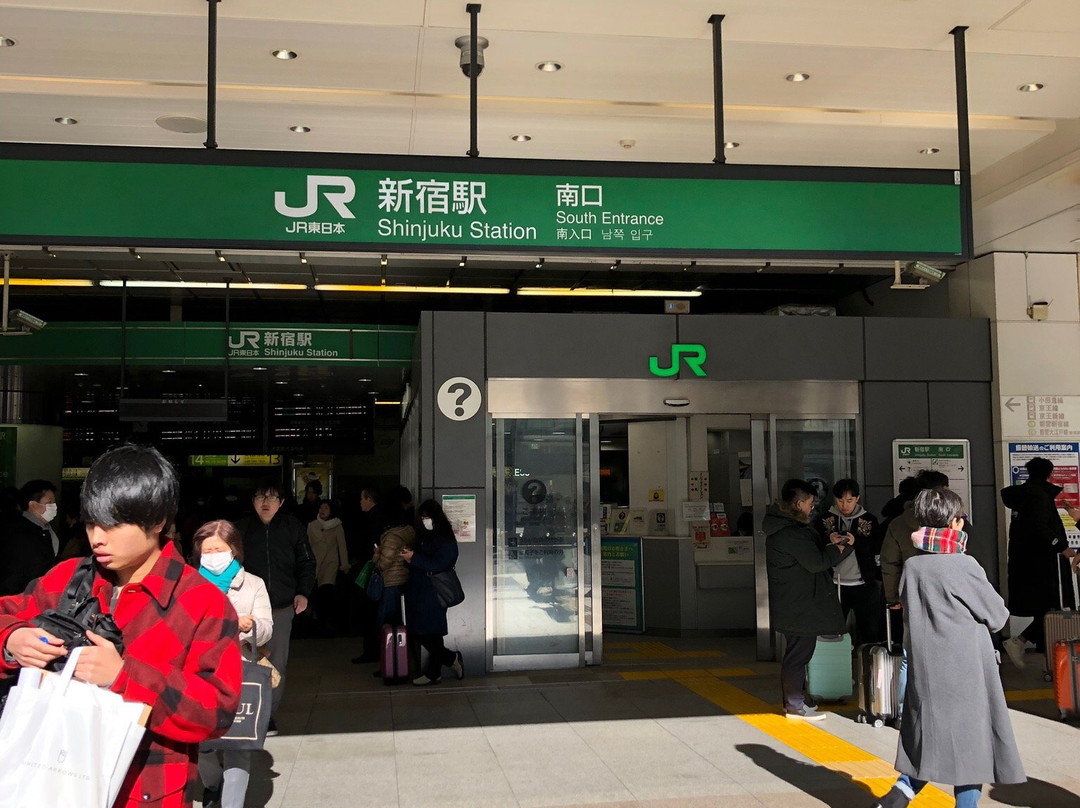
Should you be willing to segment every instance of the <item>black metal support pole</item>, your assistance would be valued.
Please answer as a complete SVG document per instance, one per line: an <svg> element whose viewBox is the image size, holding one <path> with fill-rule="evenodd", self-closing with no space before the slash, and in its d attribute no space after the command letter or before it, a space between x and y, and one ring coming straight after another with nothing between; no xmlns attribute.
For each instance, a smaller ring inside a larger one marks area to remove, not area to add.
<svg viewBox="0 0 1080 808"><path fill-rule="evenodd" d="M216 149L216 91L217 79L216 75L217 59L217 5L220 0L208 0L208 67L207 90L207 138L204 145L207 149Z"/></svg>
<svg viewBox="0 0 1080 808"><path fill-rule="evenodd" d="M224 374L223 397L226 403L226 411L228 407L230 365L230 350L231 352L230 339L231 322L230 313L230 301L231 281L227 277L225 280L225 333L224 356Z"/></svg>
<svg viewBox="0 0 1080 808"><path fill-rule="evenodd" d="M973 216L971 182L970 137L968 103L965 35L967 26L957 26L949 32L954 38L954 50L956 93L959 162L959 181L961 193L962 257L968 259L973 258Z"/></svg>
<svg viewBox="0 0 1080 808"><path fill-rule="evenodd" d="M477 141L478 113L478 71L477 67L478 55L478 17L481 7L479 3L468 3L465 10L470 14L470 141L470 147L466 155L470 157L479 157Z"/></svg>
<svg viewBox="0 0 1080 808"><path fill-rule="evenodd" d="M713 162L717 164L726 164L724 122L722 47L722 40L721 25L725 15L713 14L707 21L712 25L713 41L713 63L714 109L715 155Z"/></svg>
<svg viewBox="0 0 1080 808"><path fill-rule="evenodd" d="M122 281L121 314L120 377L120 385L119 398L122 399L126 397L126 339L127 315L127 289L128 277L123 277Z"/></svg>

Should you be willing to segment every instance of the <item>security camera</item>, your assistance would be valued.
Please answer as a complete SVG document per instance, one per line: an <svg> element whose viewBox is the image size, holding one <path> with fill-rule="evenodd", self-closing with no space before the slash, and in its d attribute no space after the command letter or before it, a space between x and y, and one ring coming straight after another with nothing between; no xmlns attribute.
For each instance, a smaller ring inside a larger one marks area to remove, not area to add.
<svg viewBox="0 0 1080 808"><path fill-rule="evenodd" d="M618 144L624 149L630 149L634 147L637 142L633 139L621 139Z"/></svg>
<svg viewBox="0 0 1080 808"><path fill-rule="evenodd" d="M14 309L9 312L9 320L20 325L25 329L31 331L37 331L46 327L47 322L20 309Z"/></svg>
<svg viewBox="0 0 1080 808"><path fill-rule="evenodd" d="M931 266L920 261L914 261L905 265L905 271L910 274L927 281L932 284L940 281L946 277L946 273L944 271Z"/></svg>
<svg viewBox="0 0 1080 808"><path fill-rule="evenodd" d="M466 35L457 38L454 44L460 51L459 67L465 76L471 78L471 50L472 42L471 37ZM477 55L476 60L478 77L483 72L484 66L484 51L490 42L484 37L477 36Z"/></svg>

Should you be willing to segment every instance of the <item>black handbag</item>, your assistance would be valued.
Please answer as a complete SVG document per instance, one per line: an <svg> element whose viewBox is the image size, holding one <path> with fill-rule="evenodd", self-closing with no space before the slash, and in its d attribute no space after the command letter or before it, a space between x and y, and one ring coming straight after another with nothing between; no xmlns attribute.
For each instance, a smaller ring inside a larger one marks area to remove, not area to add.
<svg viewBox="0 0 1080 808"><path fill-rule="evenodd" d="M125 651L122 635L112 616L101 611L100 603L92 593L94 574L94 560L89 556L77 566L55 609L46 610L28 622L62 640L64 646L69 652L74 648L93 645L86 636L86 630L91 631L114 644L121 657ZM58 672L63 668L66 657L59 657L45 666L47 670Z"/></svg>
<svg viewBox="0 0 1080 808"><path fill-rule="evenodd" d="M273 668L258 663L259 657L255 626L252 627L253 660L243 660L241 696L237 711L227 732L219 738L202 742L199 749L206 750L257 751L263 749L271 717Z"/></svg>
<svg viewBox="0 0 1080 808"><path fill-rule="evenodd" d="M462 586L454 568L450 569L438 572L429 572L428 576L435 590L437 599L441 608L448 609L461 603L466 599Z"/></svg>

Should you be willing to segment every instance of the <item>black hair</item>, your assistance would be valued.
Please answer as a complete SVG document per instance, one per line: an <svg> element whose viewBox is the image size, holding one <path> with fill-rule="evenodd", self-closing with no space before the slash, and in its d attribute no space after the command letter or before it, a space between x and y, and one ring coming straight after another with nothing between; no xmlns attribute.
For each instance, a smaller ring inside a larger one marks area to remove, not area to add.
<svg viewBox="0 0 1080 808"><path fill-rule="evenodd" d="M920 490L947 488L950 483L948 476L941 472L924 469L918 472L915 477L915 481L918 485Z"/></svg>
<svg viewBox="0 0 1080 808"><path fill-rule="evenodd" d="M809 497L817 497L817 491L811 483L801 479L789 479L783 485L781 491L781 502L786 505L793 506L796 502L801 501Z"/></svg>
<svg viewBox="0 0 1080 808"><path fill-rule="evenodd" d="M283 487L278 479L273 477L265 477L259 481L252 493L252 498L261 494L263 495L272 494L276 496L280 499L284 499Z"/></svg>
<svg viewBox="0 0 1080 808"><path fill-rule="evenodd" d="M37 502L49 491L55 493L57 489L55 485L47 480L39 479L35 479L29 481L23 485L19 491L19 503L22 510L26 511L31 500Z"/></svg>
<svg viewBox="0 0 1080 808"><path fill-rule="evenodd" d="M402 485L397 485L390 490L387 497L388 500L398 503L403 508L409 506L413 501L412 495L408 488Z"/></svg>
<svg viewBox="0 0 1080 808"><path fill-rule="evenodd" d="M174 518L178 508L179 482L175 469L154 447L127 444L109 450L94 461L87 474L81 491L81 518L84 523L108 529L125 524L135 525L148 532Z"/></svg>
<svg viewBox="0 0 1080 808"><path fill-rule="evenodd" d="M1053 463L1048 459L1040 457L1035 457L1025 463L1025 468L1028 472L1029 478L1044 481L1048 479L1053 471L1054 467Z"/></svg>
<svg viewBox="0 0 1080 808"><path fill-rule="evenodd" d="M850 494L857 498L861 495L860 487L857 481L851 478L844 478L836 482L831 490L834 497L839 499L848 494Z"/></svg>
<svg viewBox="0 0 1080 808"><path fill-rule="evenodd" d="M309 490L313 492L317 497L321 497L323 491L323 487L321 481L317 479L308 482L305 486L305 493Z"/></svg>
<svg viewBox="0 0 1080 808"><path fill-rule="evenodd" d="M428 517L432 519L433 524L431 533L441 536L454 536L452 526L438 502L433 499L423 501L417 511L420 518Z"/></svg>
<svg viewBox="0 0 1080 808"><path fill-rule="evenodd" d="M329 512L329 518L335 518L338 514L338 510L336 505L330 498L319 500L319 510L323 504L327 505Z"/></svg>
<svg viewBox="0 0 1080 808"><path fill-rule="evenodd" d="M361 490L361 499L366 498L378 505L380 497L376 489L366 487Z"/></svg>
<svg viewBox="0 0 1080 808"><path fill-rule="evenodd" d="M923 526L935 528L946 528L950 526L952 521L963 516L964 512L963 502L958 494L946 488L936 489L924 489L915 499L914 514L916 521Z"/></svg>
<svg viewBox="0 0 1080 808"><path fill-rule="evenodd" d="M902 479L898 486L898 498L904 502L913 500L917 495L920 489L916 477L909 476Z"/></svg>

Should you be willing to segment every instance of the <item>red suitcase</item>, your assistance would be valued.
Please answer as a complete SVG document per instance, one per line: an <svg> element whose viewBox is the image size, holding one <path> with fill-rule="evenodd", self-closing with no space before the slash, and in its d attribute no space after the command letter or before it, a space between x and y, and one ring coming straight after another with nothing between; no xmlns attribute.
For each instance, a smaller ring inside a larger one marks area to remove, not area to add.
<svg viewBox="0 0 1080 808"><path fill-rule="evenodd" d="M388 685L404 682L411 680L409 643L407 630L404 624L404 604L402 604L401 615L402 625L385 624L382 628L381 661L381 667L384 683Z"/></svg>
<svg viewBox="0 0 1080 808"><path fill-rule="evenodd" d="M1046 680L1056 679L1057 664L1056 659L1056 646L1060 642L1080 639L1080 611L1076 608L1080 600L1076 576L1069 568L1068 573L1073 589L1073 608L1066 608L1063 588L1061 580L1061 571L1059 566L1058 582L1060 610L1049 611L1044 617L1044 634L1046 662ZM1055 563L1059 563L1056 556Z"/></svg>
<svg viewBox="0 0 1080 808"><path fill-rule="evenodd" d="M1080 640L1058 641L1053 647L1054 661L1053 673L1055 696L1062 720L1080 715Z"/></svg>

